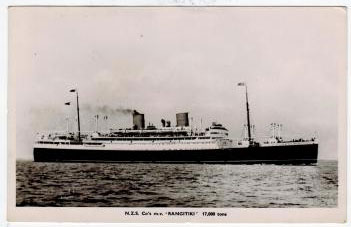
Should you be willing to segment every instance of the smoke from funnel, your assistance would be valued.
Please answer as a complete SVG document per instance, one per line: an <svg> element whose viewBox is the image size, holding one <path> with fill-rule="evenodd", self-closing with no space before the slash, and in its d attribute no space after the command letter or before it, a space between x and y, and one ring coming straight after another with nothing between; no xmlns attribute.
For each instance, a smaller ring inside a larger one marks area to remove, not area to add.
<svg viewBox="0 0 351 227"><path fill-rule="evenodd" d="M127 115L130 114L137 113L139 112L133 109L121 107L114 108L107 105L99 106L93 106L86 104L84 104L81 109L84 111L96 113L102 113L106 115L121 114Z"/></svg>

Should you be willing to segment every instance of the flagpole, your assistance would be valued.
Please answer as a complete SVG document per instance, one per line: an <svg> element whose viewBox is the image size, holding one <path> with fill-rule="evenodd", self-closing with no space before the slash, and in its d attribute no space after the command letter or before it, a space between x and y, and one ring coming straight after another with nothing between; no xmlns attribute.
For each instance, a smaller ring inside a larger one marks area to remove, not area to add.
<svg viewBox="0 0 351 227"><path fill-rule="evenodd" d="M66 119L65 118L66 122L66 130L68 134L69 132L69 116L67 112ZM70 102L63 103L66 105L69 106L70 104Z"/></svg>

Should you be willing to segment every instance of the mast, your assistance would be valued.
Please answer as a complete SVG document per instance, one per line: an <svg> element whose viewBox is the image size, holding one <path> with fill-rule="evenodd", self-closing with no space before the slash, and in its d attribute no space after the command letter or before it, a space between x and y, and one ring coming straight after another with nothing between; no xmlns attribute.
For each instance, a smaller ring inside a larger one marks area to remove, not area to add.
<svg viewBox="0 0 351 227"><path fill-rule="evenodd" d="M98 132L98 123L99 115L97 115L99 114L95 115L95 123L96 125L95 124L96 132Z"/></svg>
<svg viewBox="0 0 351 227"><path fill-rule="evenodd" d="M73 89L71 90L70 91L70 92L74 92L76 93L77 107L77 112L78 128L78 141L81 142L81 138L80 125L80 121L79 106L79 100L78 91L77 89Z"/></svg>
<svg viewBox="0 0 351 227"><path fill-rule="evenodd" d="M247 120L248 136L249 141L251 144L252 139L251 135L251 131L250 116L249 104L248 97L248 92L246 83L242 82L238 83L238 86L245 86L246 98L246 104L247 116Z"/></svg>
<svg viewBox="0 0 351 227"><path fill-rule="evenodd" d="M78 125L78 139L79 143L81 141L80 130L80 121L79 106L79 102L78 91L76 91L77 103L77 111Z"/></svg>
<svg viewBox="0 0 351 227"><path fill-rule="evenodd" d="M246 95L246 102L247 116L248 132L249 143L250 141L251 143L252 138L251 140L251 130L250 119L249 108L248 95L247 86L245 83Z"/></svg>

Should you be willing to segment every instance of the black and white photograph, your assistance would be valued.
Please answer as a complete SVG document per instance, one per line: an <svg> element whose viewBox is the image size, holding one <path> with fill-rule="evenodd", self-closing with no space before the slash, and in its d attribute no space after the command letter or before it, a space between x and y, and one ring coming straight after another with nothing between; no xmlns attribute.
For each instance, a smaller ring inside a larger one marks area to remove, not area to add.
<svg viewBox="0 0 351 227"><path fill-rule="evenodd" d="M123 218L152 218L156 215L162 221L181 222L183 216L205 221L213 216L213 220L235 222L232 208L259 208L258 213L272 207L287 212L291 207L302 213L308 208L327 208L317 221L343 221L346 216L345 184L346 164L346 134L347 12L343 7L123 7L18 6L9 8L9 139L10 185L9 189L13 196L8 200L15 208L8 210L15 220L27 220L30 215L20 209L37 209L55 212L55 208L96 208L113 208L119 210ZM156 208L161 211L146 217L150 208ZM285 220L283 215L267 219ZM128 208L146 208L139 212ZM206 208L205 213L196 210Z"/></svg>

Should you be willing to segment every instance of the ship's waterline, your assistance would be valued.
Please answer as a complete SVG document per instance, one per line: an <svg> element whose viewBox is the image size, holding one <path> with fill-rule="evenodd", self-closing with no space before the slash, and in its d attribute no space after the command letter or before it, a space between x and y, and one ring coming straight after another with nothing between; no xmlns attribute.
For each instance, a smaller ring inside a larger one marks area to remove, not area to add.
<svg viewBox="0 0 351 227"><path fill-rule="evenodd" d="M285 146L281 150L281 146L269 147L235 148L237 149L192 149L166 150L162 149L156 150L125 150L121 149L117 150L102 149L89 147L83 147L75 149L54 147L50 148L34 148L34 157L36 161L57 162L143 162L176 163L213 163L248 164L258 164L262 163L271 164L312 164L316 163L318 152L318 144L311 144L307 145L297 145Z"/></svg>

